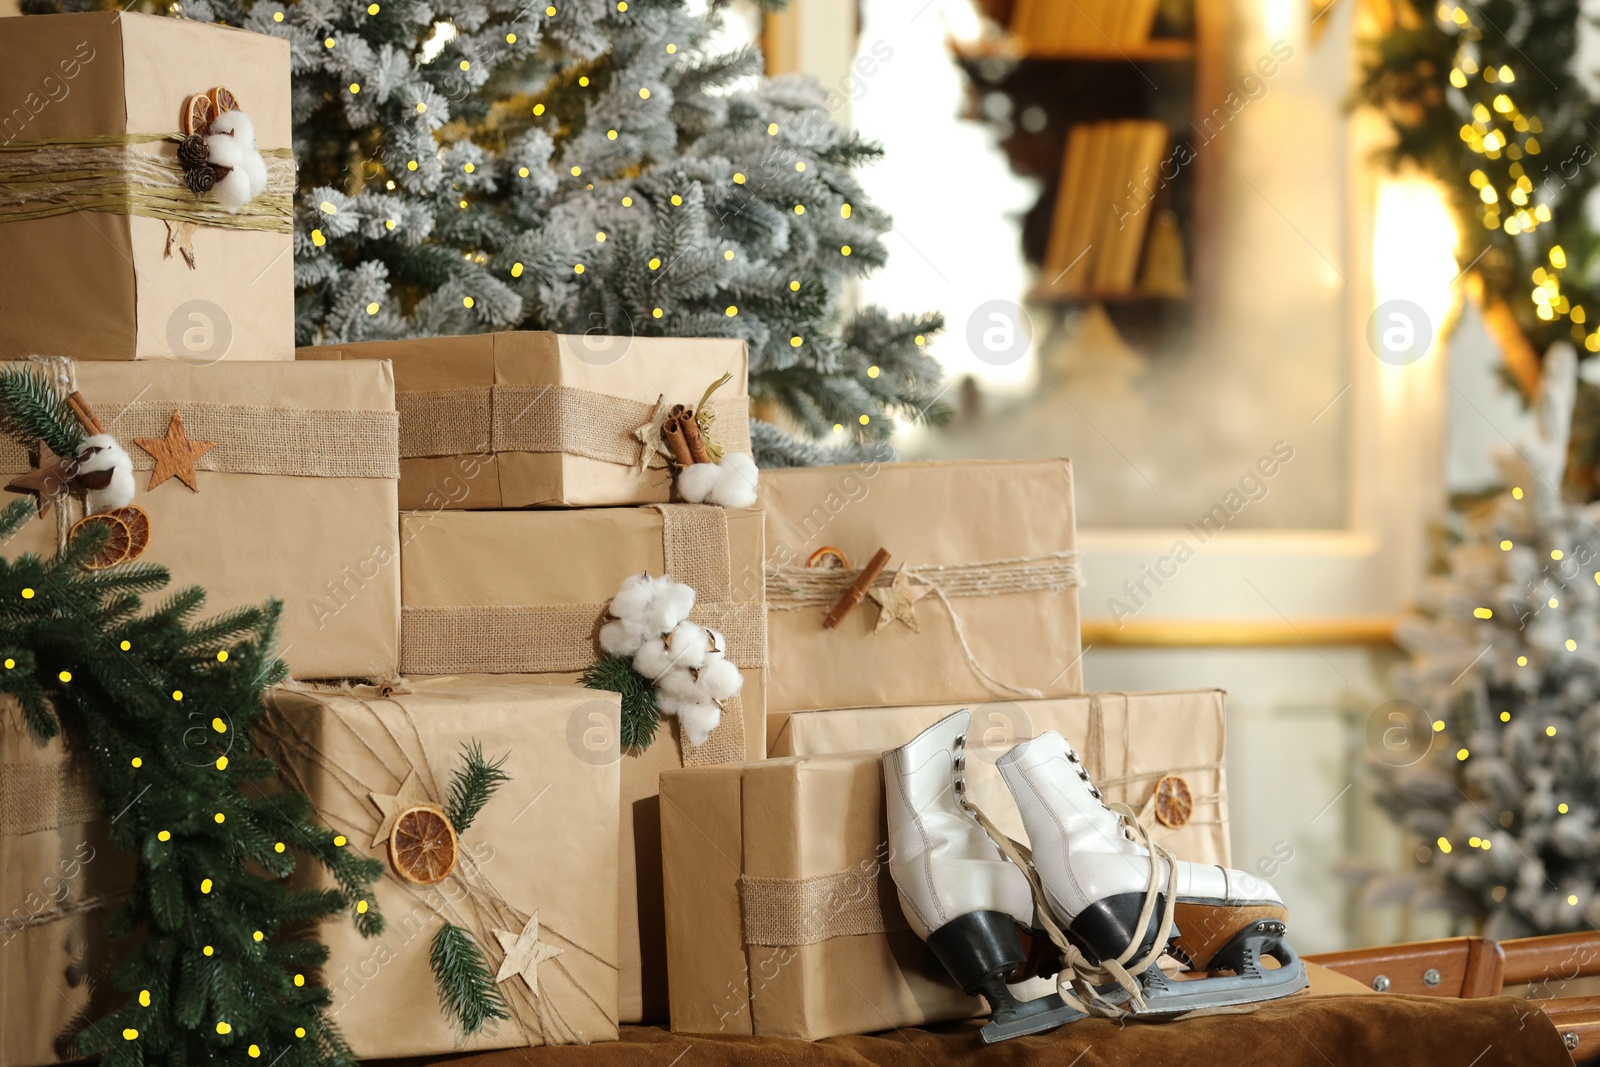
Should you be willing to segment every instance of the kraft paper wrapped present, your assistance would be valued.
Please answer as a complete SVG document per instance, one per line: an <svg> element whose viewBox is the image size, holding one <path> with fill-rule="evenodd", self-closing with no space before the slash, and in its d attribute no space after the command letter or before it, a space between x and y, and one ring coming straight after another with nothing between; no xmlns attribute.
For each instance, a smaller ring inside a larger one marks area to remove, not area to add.
<svg viewBox="0 0 1600 1067"><path fill-rule="evenodd" d="M284 689L272 692L263 740L290 785L311 797L320 820L348 837L348 845L380 859L385 867L374 894L385 923L384 933L364 939L346 915L324 923L319 932L330 953L323 972L332 995L331 1017L359 1059L430 1055L456 1051L604 1041L616 1038L618 771L615 725L621 712L619 697L578 687L537 685L516 678L409 680L398 688ZM447 812L451 782L463 762L463 745L477 745L509 775L471 824L457 834L457 862L441 880L423 884L402 876L387 841L397 818L421 806ZM431 943L446 922L462 928L476 941L512 1015L469 1036L444 1011L429 961ZM595 722L612 724L597 735L610 740L594 746Z"/></svg>
<svg viewBox="0 0 1600 1067"><path fill-rule="evenodd" d="M97 1015L113 1008L121 996L108 979L115 961L115 948L105 936L106 923L132 888L134 873L130 856L113 852L87 762L77 758L59 736L43 746L31 738L15 700L0 701L0 1066L37 1067L71 1058L64 1044L86 1013Z"/></svg>
<svg viewBox="0 0 1600 1067"><path fill-rule="evenodd" d="M394 363L401 421L401 507L405 509L493 509L535 506L597 506L664 502L672 499L673 484L659 432L662 419L675 404L696 409L707 389L727 374L729 380L712 394L713 438L729 451L749 453L748 353L743 340L719 338L661 338L518 332L302 348L298 359L388 359Z"/></svg>
<svg viewBox="0 0 1600 1067"><path fill-rule="evenodd" d="M1185 691L1086 694L1049 700L849 709L789 714L770 727L770 756L809 756L865 750L881 752L904 745L924 729L966 706L973 717L966 745L967 794L1009 837L1026 843L1026 832L996 766L998 759L1018 743L1054 729L1084 758L1086 769L1109 801L1128 804L1156 840L1187 861L1227 866L1231 863L1225 761L1226 727L1225 693L1217 688Z"/></svg>
<svg viewBox="0 0 1600 1067"><path fill-rule="evenodd" d="M175 18L114 11L0 19L0 257L0 359L47 354L100 361L172 356L206 364L221 359L288 360L293 358L292 162L289 43L286 39ZM176 155L186 99L219 86L229 89L251 121L267 175L265 191L233 213L210 194L191 193Z"/></svg>
<svg viewBox="0 0 1600 1067"><path fill-rule="evenodd" d="M758 493L767 523L767 593L772 671L768 703L771 712L1067 696L1082 691L1073 492L1069 460L862 464L763 471ZM880 548L892 557L858 604L831 630L823 625L828 612L860 581Z"/></svg>
<svg viewBox="0 0 1600 1067"><path fill-rule="evenodd" d="M982 1003L963 994L903 918L889 873L880 753L781 758L743 765L673 770L662 773L661 801L672 1029L679 1032L751 1034L809 1039L885 1030L974 1015ZM1045 982L1026 994L1049 992Z"/></svg>
<svg viewBox="0 0 1600 1067"><path fill-rule="evenodd" d="M634 508L507 512L413 512L404 514L402 671L408 676L447 673L533 674L551 681L573 681L598 657L595 634L624 578L644 572L669 575L697 590L694 620L722 631L745 680L741 694L725 705L721 724L701 747L687 745L669 716L649 749L627 752L622 758L621 933L621 1019L627 1023L667 1018L666 956L660 866L658 779L663 769L763 759L765 752L766 639L761 576L763 525L758 511L666 504Z"/></svg>
<svg viewBox="0 0 1600 1067"><path fill-rule="evenodd" d="M37 366L67 391L78 389L133 460L137 491L133 502L150 516L150 542L137 562L165 565L175 588L198 584L207 590L206 610L212 614L277 598L283 602L278 648L295 678L388 678L396 671L399 637L399 584L396 431L392 377L385 363L327 364L225 362L201 368L175 359L126 363L49 361ZM155 461L137 442L166 440L180 413L183 439L213 444L193 461L194 490L176 475L149 489ZM27 551L51 555L79 512L73 504L32 520L0 550L11 556ZM0 484L30 469L30 458L19 443L0 439Z"/></svg>

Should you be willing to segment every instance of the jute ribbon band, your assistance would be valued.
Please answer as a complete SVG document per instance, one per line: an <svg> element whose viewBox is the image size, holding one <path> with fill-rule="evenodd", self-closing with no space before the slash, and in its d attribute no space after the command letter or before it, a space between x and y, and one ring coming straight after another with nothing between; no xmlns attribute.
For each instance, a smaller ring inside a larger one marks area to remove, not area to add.
<svg viewBox="0 0 1600 1067"><path fill-rule="evenodd" d="M643 444L633 433L652 418L657 405L580 388L552 385L498 385L450 390L400 393L397 398L400 421L400 456L405 459L510 452L569 454L621 465L638 465ZM718 440L729 451L749 451L749 397L713 398ZM651 462L656 468L665 467L665 459L657 455Z"/></svg>
<svg viewBox="0 0 1600 1067"><path fill-rule="evenodd" d="M765 947L795 947L819 943L838 937L877 934L905 926L885 864L868 863L856 868L808 878L767 878L741 875L739 886L744 944Z"/></svg>
<svg viewBox="0 0 1600 1067"><path fill-rule="evenodd" d="M173 154L151 152L151 146L177 143L177 134L113 134L72 140L14 140L0 146L0 222L34 220L88 211L138 216L228 229L263 231L287 234L292 231L295 166L290 148L262 149L269 180L265 191L235 212L226 211L212 196L198 196L184 185L182 166Z"/></svg>
<svg viewBox="0 0 1600 1067"><path fill-rule="evenodd" d="M400 673L424 675L484 673L547 674L581 672L596 658L596 634L608 611L608 602L572 604L407 606L402 609ZM759 603L733 599L726 511L711 505L660 504L647 506L661 515L665 574L697 590L692 620L723 633L728 659L743 670L766 667L767 631L765 608ZM684 746L684 764L742 762L745 756L742 702L737 697L724 704L722 722L703 746Z"/></svg>
<svg viewBox="0 0 1600 1067"><path fill-rule="evenodd" d="M19 836L93 822L99 818L99 806L93 783L86 766L74 763L63 755L59 759L37 762L0 764L0 835Z"/></svg>
<svg viewBox="0 0 1600 1067"><path fill-rule="evenodd" d="M181 410L188 438L214 442L215 446L195 461L196 469L221 473L313 477L397 479L400 473L397 452L398 422L394 411L313 409L191 401L145 401L124 405L96 403L97 414L130 455L135 469L148 470L154 467L154 459L133 443L135 438L163 438L173 413ZM26 449L9 438L0 441L0 471L13 472L28 469Z"/></svg>

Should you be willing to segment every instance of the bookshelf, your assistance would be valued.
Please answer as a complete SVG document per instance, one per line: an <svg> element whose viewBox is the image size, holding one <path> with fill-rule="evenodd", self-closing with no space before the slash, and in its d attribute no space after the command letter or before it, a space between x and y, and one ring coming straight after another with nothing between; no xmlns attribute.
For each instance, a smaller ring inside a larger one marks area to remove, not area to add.
<svg viewBox="0 0 1600 1067"><path fill-rule="evenodd" d="M1217 183L1226 142L1227 115L1212 117L1229 92L1226 0L983 0L979 6L1002 31L975 42L951 42L955 58L969 76L972 118L1001 124L1001 143L1015 171L1041 181L1041 197L1023 219L1023 253L1040 273L1030 301L1050 305L1101 304L1129 340L1138 343L1181 329L1202 326L1215 278Z"/></svg>

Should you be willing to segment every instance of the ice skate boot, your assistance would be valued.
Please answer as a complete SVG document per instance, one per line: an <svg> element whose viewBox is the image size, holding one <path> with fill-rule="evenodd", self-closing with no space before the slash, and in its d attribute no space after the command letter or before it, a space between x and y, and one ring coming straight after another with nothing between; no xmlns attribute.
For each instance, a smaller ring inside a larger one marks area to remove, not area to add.
<svg viewBox="0 0 1600 1067"><path fill-rule="evenodd" d="M1015 747L997 762L1003 778L1016 801L1031 844L1031 858L1046 903L1070 942L1092 966L1077 969L1119 981L1122 993L1112 999L1134 1014L1167 1014L1274 999L1307 987L1305 967L1286 941L1287 911L1278 895L1266 881L1240 871L1176 860L1169 851L1151 841L1129 812L1108 808L1073 750L1053 730ZM1232 974L1182 979L1168 978L1155 963L1166 952L1194 971L1228 970ZM1261 962L1270 955L1280 965L1272 969Z"/></svg>
<svg viewBox="0 0 1600 1067"><path fill-rule="evenodd" d="M1017 930L1030 926L1036 909L1030 885L1022 871L1006 860L964 804L964 754L971 713L963 710L928 728L904 746L884 753L883 760L891 872L906 919L967 995L984 996L992 1014L980 1034L985 1043L1044 1031L1085 1016L1055 994L1019 1003L1005 982L1026 962Z"/></svg>

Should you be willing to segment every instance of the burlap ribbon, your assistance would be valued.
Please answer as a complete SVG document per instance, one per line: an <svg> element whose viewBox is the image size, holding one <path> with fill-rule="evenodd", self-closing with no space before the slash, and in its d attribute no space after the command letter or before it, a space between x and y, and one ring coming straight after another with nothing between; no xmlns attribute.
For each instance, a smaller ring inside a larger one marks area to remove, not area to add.
<svg viewBox="0 0 1600 1067"><path fill-rule="evenodd" d="M59 758L42 761L0 764L0 835L26 835L94 821L99 818L99 806L93 782L86 768L73 762L63 753Z"/></svg>
<svg viewBox="0 0 1600 1067"><path fill-rule="evenodd" d="M402 611L400 673L423 675L486 673L548 674L581 672L595 661L597 631L607 614L608 602L578 604L432 607L405 606ZM694 588L697 594L692 619L725 635L728 659L743 670L766 667L767 634L765 610L761 604L734 600L725 510L711 505L659 504L647 505L660 513L666 574ZM743 703L736 697L724 704L721 724L702 746L684 746L683 763L689 765L740 762L745 758Z"/></svg>
<svg viewBox="0 0 1600 1067"><path fill-rule="evenodd" d="M19 762L0 763L0 837L19 837L94 823L101 819L97 789L88 767L60 745L53 750ZM57 899L52 906L23 914L20 908L0 918L0 945L17 931L50 924L121 903L131 895L131 889L108 893L84 893L76 899ZM0 696L0 732L19 739L30 737L19 704L14 696ZM0 860L5 858L6 849L0 844ZM8 901L7 908L19 902Z"/></svg>
<svg viewBox="0 0 1600 1067"><path fill-rule="evenodd" d="M215 446L195 461L195 469L220 473L310 477L398 479L398 415L390 410L317 409L195 401L138 400L126 405L100 403L90 396L100 420L127 450L136 469L152 470L155 459L134 444L134 438L164 438L173 414L182 411L186 435L192 440L213 442ZM75 361L54 356L30 360L65 394L78 390ZM11 438L0 438L0 472L21 472L30 466L26 448Z"/></svg>
<svg viewBox="0 0 1600 1067"><path fill-rule="evenodd" d="M839 937L882 933L905 926L885 863L870 861L836 873L802 878L767 878L741 875L739 885L744 943L749 946L792 947L814 944Z"/></svg>
<svg viewBox="0 0 1600 1067"><path fill-rule="evenodd" d="M291 233L296 169L290 148L260 150L267 165L268 183L265 191L235 212L226 211L212 196L198 196L184 185L183 168L173 154L151 152L147 146L177 143L177 134L115 134L77 139L12 141L0 145L0 222L30 220L88 211L138 216L229 229Z"/></svg>
<svg viewBox="0 0 1600 1067"><path fill-rule="evenodd" d="M562 385L496 385L451 390L401 393L396 399L400 415L400 454L402 459L513 452L570 454L616 464L638 466L643 447L652 466L663 469L667 461L634 433L653 419L657 405ZM730 451L750 451L748 397L713 398L719 442Z"/></svg>
<svg viewBox="0 0 1600 1067"><path fill-rule="evenodd" d="M312 795L303 767L315 767L316 785L325 790L343 790L369 818L360 826L342 819L328 821L353 842L371 841L382 821L372 813L371 794L390 794L414 772L433 803L444 810L447 797L443 781L436 776L416 723L402 701L375 687L321 687L298 685L295 690L347 698L361 705L388 740L390 752L380 753L341 716L327 716L344 728L357 747L370 755L395 783L367 781L325 750L269 701L261 738L290 788ZM398 876L384 856L384 879L441 920L469 930L490 963L490 971L497 971L506 954L493 935L494 930L520 931L530 916L507 902L464 848L457 865L443 881L432 887L417 886ZM532 1044L588 1043L565 1018L546 984L540 996L516 978L499 984L514 1021ZM597 952L573 939L542 917L540 927L565 949L599 959ZM540 965L560 969L585 998L594 1000L564 963L560 955ZM380 703L398 710L387 718L376 709Z"/></svg>
<svg viewBox="0 0 1600 1067"><path fill-rule="evenodd" d="M962 564L901 566L912 583L926 587L945 609L969 669L990 690L999 695L1037 699L1044 695L1037 689L1012 685L995 676L980 660L970 643L964 622L951 600L955 599L1041 592L1055 594L1077 588L1081 583L1077 552L1065 551L1034 557L1020 557ZM833 607L862 572L858 570L768 564L766 571L766 595L768 611L794 611ZM871 589L887 588L896 575L884 573L872 582Z"/></svg>

